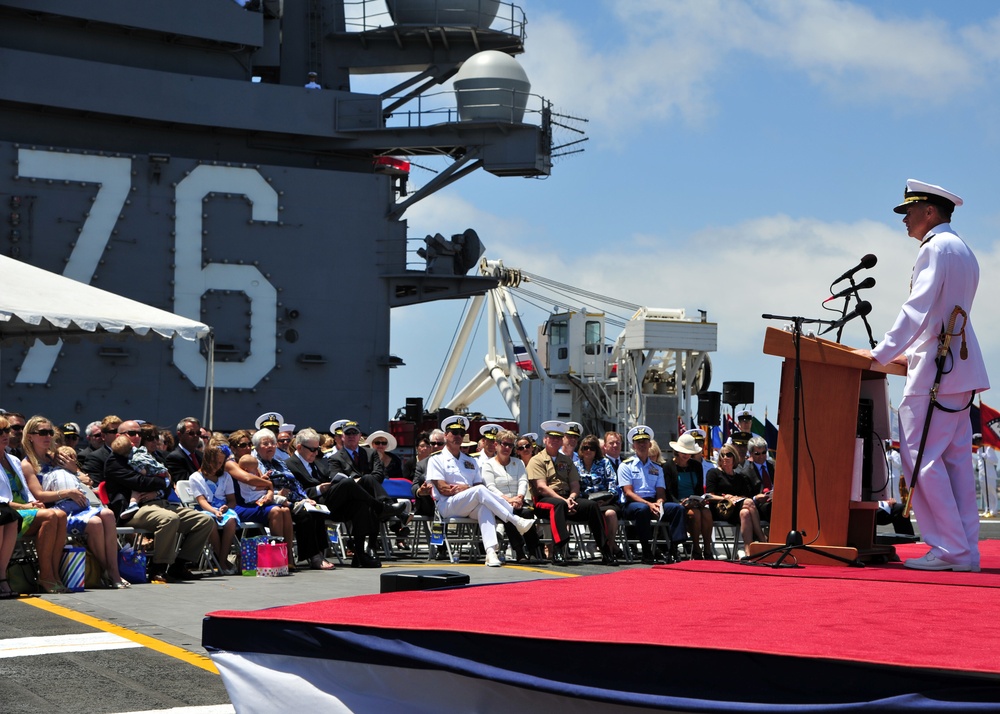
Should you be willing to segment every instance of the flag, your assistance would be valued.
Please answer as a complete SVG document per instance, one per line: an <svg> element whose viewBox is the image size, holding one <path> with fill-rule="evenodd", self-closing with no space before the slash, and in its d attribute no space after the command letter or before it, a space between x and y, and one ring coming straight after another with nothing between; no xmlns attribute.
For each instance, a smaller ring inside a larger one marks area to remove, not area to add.
<svg viewBox="0 0 1000 714"><path fill-rule="evenodd" d="M778 427L765 417L766 426L764 435L767 442L769 450L776 450L778 442Z"/></svg>
<svg viewBox="0 0 1000 714"><path fill-rule="evenodd" d="M755 417L752 420L751 433L758 436L765 436L765 427L763 423Z"/></svg>
<svg viewBox="0 0 1000 714"><path fill-rule="evenodd" d="M686 428L684 423L682 417L678 416L678 420L677 421L678 425L678 429L677 434L678 438L686 432Z"/></svg>
<svg viewBox="0 0 1000 714"><path fill-rule="evenodd" d="M723 415L722 436L723 442L728 442L732 434L736 429L732 416L728 414Z"/></svg>
<svg viewBox="0 0 1000 714"><path fill-rule="evenodd" d="M711 435L713 451L719 451L723 445L724 441L722 433L722 428L718 426L711 427Z"/></svg>
<svg viewBox="0 0 1000 714"><path fill-rule="evenodd" d="M1000 412L990 407L980 400L979 406L980 426L984 444L996 448L1000 448Z"/></svg>

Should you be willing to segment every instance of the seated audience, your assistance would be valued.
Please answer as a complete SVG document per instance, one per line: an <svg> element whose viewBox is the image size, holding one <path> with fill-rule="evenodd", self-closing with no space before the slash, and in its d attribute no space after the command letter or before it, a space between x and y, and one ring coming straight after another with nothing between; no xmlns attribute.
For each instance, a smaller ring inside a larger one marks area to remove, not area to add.
<svg viewBox="0 0 1000 714"><path fill-rule="evenodd" d="M515 515L527 518L533 518L533 509L525 502L529 487L525 466L521 460L512 457L516 436L512 431L503 429L495 434L496 454L482 465L482 474L483 480L489 490L506 501L511 507ZM534 527L522 534L515 528L503 528L514 552L518 563L538 564L547 562L543 557L538 534Z"/></svg>
<svg viewBox="0 0 1000 714"><path fill-rule="evenodd" d="M429 459L426 479L433 487L438 510L443 518L460 517L477 519L486 553L486 566L494 567L502 565L498 552L498 541L496 531L496 519L510 524L522 534L534 527L534 520L515 515L513 507L505 500L488 489L483 481L481 472L475 459L462 453L461 447L469 426L468 418L456 415L443 420L441 427L445 434L445 449Z"/></svg>
<svg viewBox="0 0 1000 714"><path fill-rule="evenodd" d="M606 537L609 543L615 543L617 536L619 520L622 506L622 494L617 475L609 460L605 458L598 439L596 435L589 435L580 440L578 459L576 463L584 496L598 505L603 514Z"/></svg>
<svg viewBox="0 0 1000 714"><path fill-rule="evenodd" d="M273 536L283 539L288 547L288 563L290 570L296 569L292 546L294 537L294 528L291 511L291 506L283 496L280 503L276 500L272 482L260 473L257 458L251 454L253 447L250 432L246 430L240 430L229 435L229 443L232 454L224 463L223 469L236 483L234 487L235 511L242 522L267 526Z"/></svg>
<svg viewBox="0 0 1000 714"><path fill-rule="evenodd" d="M693 457L702 452L695 439L689 432L668 443L674 452L672 461L665 465L664 472L668 493L681 504L685 511L685 520L688 533L692 541L692 559L715 559L712 541L713 518L704 494L702 465Z"/></svg>
<svg viewBox="0 0 1000 714"><path fill-rule="evenodd" d="M189 486L201 510L210 514L215 520L217 526L211 533L209 540L216 558L226 575L232 575L239 571L239 567L230 567L228 560L237 529L241 524L235 509L236 502L232 479L225 470L226 453L217 446L210 446L205 449L200 470L189 475Z"/></svg>
<svg viewBox="0 0 1000 714"><path fill-rule="evenodd" d="M118 569L118 541L114 515L108 508L92 507L76 475L79 467L75 450L69 447L53 449L54 429L50 420L40 416L33 416L28 420L23 433L23 440L25 456L21 464L26 483L36 499L67 513L67 534L76 537L85 537L87 549L95 556L101 569L103 585L116 589L130 586L120 576Z"/></svg>
<svg viewBox="0 0 1000 714"><path fill-rule="evenodd" d="M666 490L662 466L650 456L653 433L652 429L644 425L638 425L629 431L627 437L633 446L634 455L622 461L618 471L618 481L625 499L623 517L634 522L642 553L642 562L649 564L663 557L660 553L654 554L651 546L652 530L651 522L654 518L668 525L668 535L670 539L670 558L677 559L678 549L685 539L684 510L679 504L669 500Z"/></svg>
<svg viewBox="0 0 1000 714"><path fill-rule="evenodd" d="M748 544L755 541L764 542L764 537L760 523L760 518L754 502L755 487L740 469L739 452L735 444L726 444L719 451L718 466L709 471L707 478L707 490L710 495L710 506L715 520L725 521L733 525L739 525L743 543ZM727 517L720 511L720 504L724 501L729 501L734 505Z"/></svg>
<svg viewBox="0 0 1000 714"><path fill-rule="evenodd" d="M149 566L150 582L179 582L199 577L191 571L191 566L197 563L215 525L211 516L182 506L178 503L168 501L167 497L171 490L165 477L157 475L142 475L134 470L127 457L112 452L105 464L104 478L106 482L110 508L119 513L125 508L133 492L143 493L139 501L139 507L128 524L134 528L153 532L154 546L152 561ZM118 427L119 434L125 434L136 448L140 443L139 424L135 421L124 421ZM182 537L180 547L176 546L179 533Z"/></svg>

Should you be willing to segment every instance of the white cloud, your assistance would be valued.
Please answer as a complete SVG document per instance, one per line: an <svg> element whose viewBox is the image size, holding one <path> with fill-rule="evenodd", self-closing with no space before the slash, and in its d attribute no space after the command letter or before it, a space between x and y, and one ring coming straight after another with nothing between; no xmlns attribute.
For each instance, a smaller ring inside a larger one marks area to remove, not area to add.
<svg viewBox="0 0 1000 714"><path fill-rule="evenodd" d="M712 357L715 368L714 390L724 381L754 381L757 386L756 409L770 408L774 420L778 395L779 359L762 354L763 335L767 326L782 327L785 321L762 320L763 313L835 320L840 314L821 309L830 281L859 262L869 252L878 256L878 264L855 278L876 277L877 286L861 295L874 306L868 318L877 341L888 330L908 292L909 274L918 247L900 228L872 221L833 223L777 215L754 218L731 226L705 228L692 235L670 236L645 233L628 236L604 252L573 253L556 248L541 249L522 233L515 231L500 249L488 251L489 258L503 258L505 263L585 290L652 307L683 308L694 318L700 308L708 311L708 319L719 324L719 349ZM414 334L402 341L414 345L418 334L425 371L433 372L443 359L460 310L457 305L437 307L421 306L419 325L410 323ZM992 373L1000 375L1000 335L986 328L990 307L1000 303L1000 284L982 279L974 313L978 334ZM982 276L1000 274L1000 245L978 250ZM857 348L869 346L861 319L847 324L842 341ZM531 335L545 314L522 301L526 327ZM481 367L484 349L480 344L468 358L466 376ZM891 391L897 403L903 380L890 380ZM500 403L494 394L487 411L495 415ZM446 320L426 319L434 311L448 316ZM592 307L585 298L575 298L582 307ZM839 311L843 300L830 303ZM394 351L398 352L396 331L394 327ZM402 353L409 365L414 359Z"/></svg>
<svg viewBox="0 0 1000 714"><path fill-rule="evenodd" d="M839 100L941 104L958 94L975 89L991 76L999 56L1000 19L982 27L968 27L956 36L944 19L904 15L881 17L865 5L837 0L770 0L766 2L741 2L718 0L678 0L651 4L646 0L618 0L608 5L614 24L605 31L619 33L626 39L607 50L600 36L588 36L568 12L560 14L528 6L531 19L530 51L521 59L531 79L533 90L554 100L560 108L586 115L606 133L620 133L632 127L681 117L695 126L714 113L713 84L721 74L738 72L740 64L755 57L791 72L799 72Z"/></svg>

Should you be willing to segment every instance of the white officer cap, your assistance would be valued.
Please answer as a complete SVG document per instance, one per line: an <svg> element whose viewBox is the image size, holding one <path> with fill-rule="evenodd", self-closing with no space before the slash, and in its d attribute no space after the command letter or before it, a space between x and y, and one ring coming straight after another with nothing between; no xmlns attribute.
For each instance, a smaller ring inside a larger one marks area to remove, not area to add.
<svg viewBox="0 0 1000 714"><path fill-rule="evenodd" d="M271 429L276 432L278 431L281 424L284 423L284 418L280 413L274 412L266 412L258 417L255 422L255 426L258 431L264 428Z"/></svg>
<svg viewBox="0 0 1000 714"><path fill-rule="evenodd" d="M903 202L893 209L896 214L905 214L908 206L914 203L923 201L953 210L955 207L963 205L963 200L958 196L940 186L913 179L907 179Z"/></svg>
<svg viewBox="0 0 1000 714"><path fill-rule="evenodd" d="M488 423L480 427L480 436L486 439L495 441L499 432L502 430L503 426L493 423Z"/></svg>
<svg viewBox="0 0 1000 714"><path fill-rule="evenodd" d="M540 426L542 432L544 432L546 436L557 436L561 437L566 433L568 426L565 422L558 420L547 420L549 421L542 422Z"/></svg>
<svg viewBox="0 0 1000 714"><path fill-rule="evenodd" d="M638 425L629 430L627 437L630 442L645 440L651 440L655 438L654 431L649 427L645 425Z"/></svg>
<svg viewBox="0 0 1000 714"><path fill-rule="evenodd" d="M468 431L470 424L469 419L461 415L454 415L447 418L441 422L441 429L444 431Z"/></svg>

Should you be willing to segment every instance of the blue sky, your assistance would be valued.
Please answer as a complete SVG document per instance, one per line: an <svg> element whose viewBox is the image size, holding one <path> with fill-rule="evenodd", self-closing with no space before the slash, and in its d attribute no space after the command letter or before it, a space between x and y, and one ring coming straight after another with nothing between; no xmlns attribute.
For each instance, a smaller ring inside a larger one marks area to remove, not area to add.
<svg viewBox="0 0 1000 714"><path fill-rule="evenodd" d="M547 181L498 177L478 171L408 210L410 238L476 228L490 257L581 288L653 307L684 308L691 317L703 308L719 327L719 351L712 354L715 391L726 381L752 381L756 384L755 414L776 417L780 360L761 353L766 313L824 317L820 306L831 280L871 252L880 260L870 272L878 285L867 293L876 340L888 329L905 297L917 245L892 211L909 177L943 185L966 199L952 223L977 254L982 275L973 317L993 380L1000 380L1000 333L991 310L1000 297L995 276L1000 274L1000 8L995 2L848 2L840 0L709 0L607 1L521 0L528 19L526 53L518 58L537 92L554 102L558 110L588 119L586 152L559 160ZM452 301L394 310L391 350L407 364L392 373L390 415L407 396L429 396L465 302ZM495 417L506 413L499 395L490 393L473 407ZM845 329L844 343L865 347L864 325L856 320ZM468 360L461 383L482 366L483 339ZM526 326L532 333L545 314L524 305ZM900 399L902 378L891 379L893 403ZM432 176L415 168L412 181L418 186Z"/></svg>

